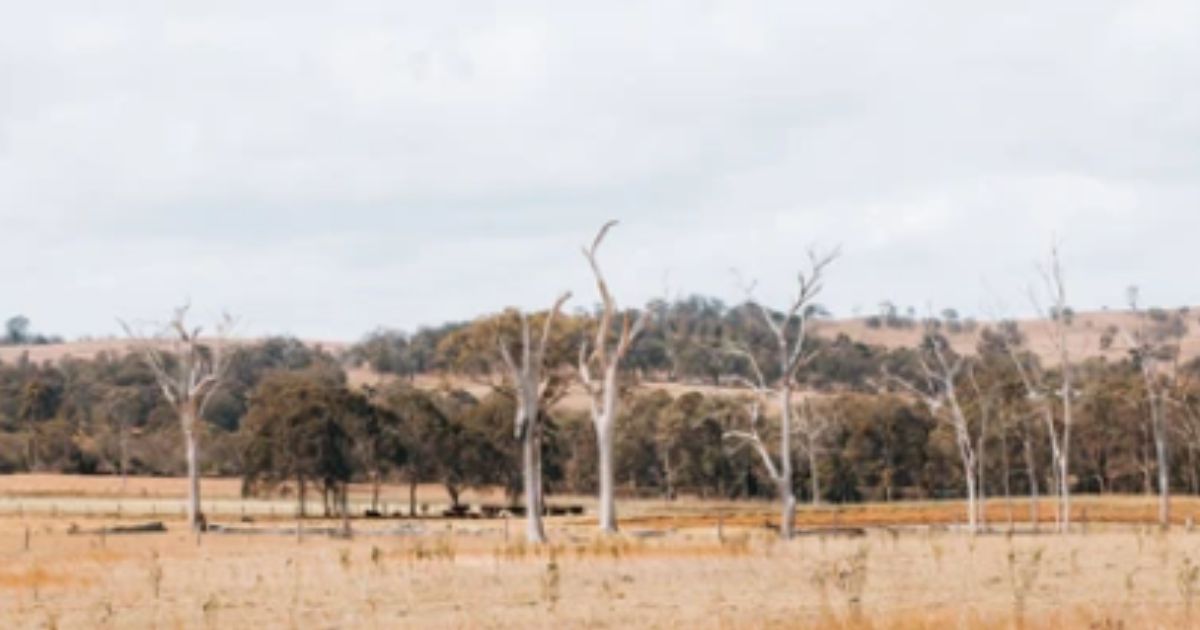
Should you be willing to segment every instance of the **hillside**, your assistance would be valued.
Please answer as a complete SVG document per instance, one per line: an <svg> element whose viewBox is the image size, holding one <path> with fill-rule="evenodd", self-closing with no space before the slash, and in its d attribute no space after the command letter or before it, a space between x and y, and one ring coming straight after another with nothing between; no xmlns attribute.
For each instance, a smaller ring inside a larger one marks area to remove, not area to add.
<svg viewBox="0 0 1200 630"><path fill-rule="evenodd" d="M1137 325L1137 315L1127 311L1100 311L1076 314L1068 340L1069 349L1073 360L1096 357L1119 358L1123 353L1122 348L1101 349L1101 337L1105 330L1113 326L1129 328ZM889 348L910 347L918 342L922 334L920 326L905 329L869 327L865 318L822 321L817 328L819 334L828 338L843 334L857 341ZM1055 364L1059 361L1055 349L1051 322L1043 319L1018 320L1018 326L1026 338L1029 346L1046 364ZM1182 358L1186 361L1200 356L1200 325L1191 325L1182 343ZM946 335L957 353L974 354L978 331Z"/></svg>
<svg viewBox="0 0 1200 630"><path fill-rule="evenodd" d="M129 341L121 338L75 341L57 344L0 346L0 361L12 362L27 352L30 360L36 363L53 362L68 358L90 359L104 352L120 354L129 350ZM824 320L815 325L816 334L830 339L844 334L856 341L891 349L912 346L919 341L923 330L918 326L907 328L869 327L866 317ZM1124 311L1102 311L1076 314L1070 337L1070 349L1073 357L1082 358L1105 356L1111 358L1120 357L1121 349L1102 350L1100 339L1104 331L1111 326L1128 327L1136 324L1135 315ZM1018 325L1027 338L1030 346L1045 361L1052 363L1056 360L1049 321L1038 319L1018 320ZM978 336L978 330L947 335L956 351L967 354L973 353ZM1183 342L1183 356L1185 360L1200 357L1200 326L1190 328ZM351 346L352 342L323 340L304 340L307 345L337 353L343 352ZM233 343L250 343L253 339L239 339Z"/></svg>
<svg viewBox="0 0 1200 630"><path fill-rule="evenodd" d="M1076 359L1096 357L1119 358L1123 351L1119 348L1106 350L1101 349L1101 335L1111 326L1131 326L1136 324L1135 316L1128 312L1105 311L1076 314L1069 341L1071 356ZM871 326L866 318L822 320L815 326L816 334L826 338L834 338L843 334L856 341L892 349L912 346L918 342L922 333L920 326L904 328ZM55 362L70 358L89 359L105 352L119 354L129 351L129 340L120 338L42 345L16 346L0 346L0 361L11 363L25 353L35 363ZM1050 322L1043 320L1024 320L1017 322L1031 347L1048 366L1057 363ZM419 376L414 380L417 386L427 389L450 387L465 389L481 396L489 389L488 384L450 375L429 374ZM365 366L348 369L348 379L355 386L381 383L397 377L378 373ZM729 388L695 384L653 383L644 386L654 389L663 389L675 394L690 391L699 391L703 393L728 392ZM947 334L956 352L973 354L979 335L979 329ZM576 384L559 403L560 408L581 411L589 408L586 393ZM1182 359L1189 360L1200 356L1200 325L1190 328L1182 344ZM340 341L308 340L306 344L314 348L322 348L336 354L344 353L352 344ZM234 343L250 343L251 339L239 339Z"/></svg>
<svg viewBox="0 0 1200 630"><path fill-rule="evenodd" d="M1121 355L1121 349L1102 350L1100 339L1104 331L1111 326L1129 327L1136 324L1135 315L1124 311L1101 311L1076 314L1069 341L1072 358L1086 358L1104 356L1115 358ZM67 358L89 359L103 352L120 353L128 351L130 341L120 338L68 342L59 344L0 346L0 361L12 362L26 352L32 362L58 361ZM821 320L815 327L817 335L829 338L844 334L856 341L890 348L910 347L919 341L922 332L919 326L904 328L870 327L866 318ZM1057 359L1052 341L1050 322L1038 319L1018 320L1018 325L1027 338L1031 348L1047 363L1055 363ZM978 335L977 331L947 334L955 350L967 354L973 354ZM1193 326L1188 331L1182 343L1182 356L1186 360L1200 356L1200 326ZM323 340L304 340L307 345L340 354L352 346L352 342ZM359 379L370 380L371 374L367 371L353 376ZM240 339L234 343L249 343L252 339Z"/></svg>

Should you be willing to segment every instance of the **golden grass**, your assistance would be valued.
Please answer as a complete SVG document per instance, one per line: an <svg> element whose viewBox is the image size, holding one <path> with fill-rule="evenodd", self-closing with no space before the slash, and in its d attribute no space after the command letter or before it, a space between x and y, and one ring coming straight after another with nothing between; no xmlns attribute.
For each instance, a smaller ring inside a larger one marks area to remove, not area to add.
<svg viewBox="0 0 1200 630"><path fill-rule="evenodd" d="M358 522L353 540L277 535L190 535L174 520L167 534L135 536L69 535L61 518L0 518L0 627L115 628L438 627L611 627L916 629L921 628L1125 628L1188 627L1188 602L1196 598L1196 576L1188 571L1200 560L1200 535L1097 523L1087 534L1027 536L990 535L975 537L934 529L869 530L865 537L808 536L784 543L759 526L725 519L720 540L715 527L680 527L658 502L627 505L626 534L601 538L587 519L549 519L549 545L529 545L518 539L519 528L492 521L422 522L422 535L379 535L394 523ZM732 510L730 504L687 503L679 511ZM889 514L890 506L865 507L859 523ZM1114 500L1114 515L1141 508L1141 500ZM916 509L926 515L957 506L936 504ZM32 532L30 550L22 549L25 527ZM650 527L655 517L671 527Z"/></svg>
<svg viewBox="0 0 1200 630"><path fill-rule="evenodd" d="M479 520L357 521L353 540L281 534L188 534L179 518L168 519L167 534L125 536L69 535L72 523L89 530L117 521L116 517L67 518L31 513L0 516L0 628L542 627L843 628L848 630L942 628L1151 628L1200 627L1200 536L1178 526L1166 534L1150 526L1156 502L1149 497L1079 497L1074 504L1078 522L1086 511L1089 525L1067 536L1006 534L1008 507L1002 499L990 502L988 517L998 533L972 537L942 526L962 521L962 503L940 502L801 508L797 524L811 533L784 543L764 526L777 518L772 504L704 501L621 501L622 535L599 537L589 516L548 520L549 545L530 545L520 540L520 521ZM104 480L38 476L3 480L9 492L32 492L64 497L78 491L95 504L115 500ZM137 480L134 486L169 497L183 496L179 480ZM1174 509L1179 521L1200 512L1200 499L1176 498ZM211 493L229 492L236 482L215 480L205 486ZM866 536L833 535L835 527L865 527ZM240 526L276 530L283 524L269 520ZM1014 519L1022 519L1027 502L1013 502ZM402 536L388 531L402 524L417 530ZM1053 517L1049 501L1040 505L1043 521ZM312 521L310 527L330 527L337 521ZM432 498L440 488L422 488Z"/></svg>

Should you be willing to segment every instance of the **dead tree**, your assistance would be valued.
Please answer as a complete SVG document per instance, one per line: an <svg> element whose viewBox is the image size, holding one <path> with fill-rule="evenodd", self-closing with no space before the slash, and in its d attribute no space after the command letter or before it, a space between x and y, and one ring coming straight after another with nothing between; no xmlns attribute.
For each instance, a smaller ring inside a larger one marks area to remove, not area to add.
<svg viewBox="0 0 1200 630"><path fill-rule="evenodd" d="M1036 433L1036 426L1037 421L1033 415L1023 414L1019 418L1019 434L1022 444L1022 457L1024 464L1024 469L1029 489L1029 516L1034 532L1040 528L1040 485L1034 444L1037 438Z"/></svg>
<svg viewBox="0 0 1200 630"><path fill-rule="evenodd" d="M827 451L828 434L839 422L835 414L827 410L818 408L811 400L805 399L799 404L796 415L798 422L794 433L799 439L799 450L806 456L810 477L811 503L814 507L821 503L821 490L819 468L819 457Z"/></svg>
<svg viewBox="0 0 1200 630"><path fill-rule="evenodd" d="M792 398L796 375L800 367L812 357L805 352L812 305L823 288L824 273L840 253L836 249L828 253L809 252L809 268L798 276L798 293L786 311L779 316L761 305L753 296L753 286L744 286L749 305L758 312L775 339L779 373L773 392L776 397L780 415L778 465L774 462L757 428L760 421L762 395L770 390L763 373L749 354L757 382L756 406L752 415L751 431L730 431L724 437L755 446L776 486L781 505L780 536L787 539L794 535L795 508L795 496L793 484L793 450L792 439L794 435Z"/></svg>
<svg viewBox="0 0 1200 630"><path fill-rule="evenodd" d="M202 327L189 328L186 321L189 307L185 305L176 309L172 318L161 330L151 336L139 335L125 322L120 323L132 340L133 350L141 356L153 374L165 398L175 411L179 419L185 443L188 480L187 519L191 528L198 531L203 530L205 521L201 511L198 442L202 427L201 420L212 395L220 386L227 372L230 357L225 347L236 321L227 314L223 315L210 338L201 338Z"/></svg>
<svg viewBox="0 0 1200 630"><path fill-rule="evenodd" d="M986 451L992 417L994 409L995 384L985 388L980 386L976 373L976 363L968 363L966 370L967 377L975 398L975 406L978 411L979 425L977 436L976 461L978 490L976 508L978 513L977 522L982 527L987 528L986 509L987 503L986 480Z"/></svg>
<svg viewBox="0 0 1200 630"><path fill-rule="evenodd" d="M612 534L618 530L615 509L615 475L613 460L615 425L619 404L619 371L621 362L628 352L633 342L645 327L652 313L646 308L636 317L628 312L622 313L620 330L613 343L613 325L619 309L602 274L596 255L607 233L618 221L609 221L600 230L590 247L584 247L583 252L593 273L602 301L602 308L592 344L586 341L581 345L579 359L579 373L582 384L588 395L590 411L597 439L599 475L599 526L602 531Z"/></svg>
<svg viewBox="0 0 1200 630"><path fill-rule="evenodd" d="M529 542L540 543L547 541L542 518L544 505L543 501L541 455L541 403L547 390L548 380L544 376L545 358L552 327L563 306L570 297L570 293L565 293L559 297L545 317L540 334L535 343L532 337L530 319L526 313L520 311L520 343L518 356L514 357L507 339L498 334L497 340L501 356L509 378L516 393L517 402L513 435L521 442L523 483L526 506L526 537Z"/></svg>
<svg viewBox="0 0 1200 630"><path fill-rule="evenodd" d="M957 381L962 375L968 361L964 356L952 354L944 337L931 332L926 335L917 357L920 375L911 380L891 373L886 373L887 380L913 395L924 403L933 417L950 425L954 432L967 492L968 530L973 534L978 531L977 480L977 452L971 434L969 421L960 401Z"/></svg>
<svg viewBox="0 0 1200 630"><path fill-rule="evenodd" d="M1136 327L1121 327L1107 331L1103 343L1107 346L1119 334L1141 376L1145 391L1151 434L1154 443L1159 501L1159 525L1164 528L1170 526L1170 472L1169 447L1171 428L1169 424L1168 408L1178 381L1181 338L1186 334L1186 326L1180 317L1173 319L1168 315L1160 322L1152 322L1147 314L1141 311L1138 304L1138 292L1135 286L1128 290L1129 307L1137 322Z"/></svg>
<svg viewBox="0 0 1200 630"><path fill-rule="evenodd" d="M109 389L103 396L101 403L101 408L108 421L111 430L115 427L117 442L117 450L115 466L115 472L121 476L121 491L125 492L127 485L128 461L128 446L129 422L133 407L136 402L136 395L127 388Z"/></svg>
<svg viewBox="0 0 1200 630"><path fill-rule="evenodd" d="M1052 246L1048 265L1039 269L1043 284L1043 291L1050 304L1048 311L1043 305L1044 301L1034 289L1029 292L1030 300L1043 320L1050 323L1052 346L1058 362L1059 377L1057 382L1053 382L1041 367L1035 355L1023 349L1020 331L1013 325L1002 338L1004 348L1022 383L1026 397L1045 427L1051 453L1051 493L1057 497L1055 516L1057 530L1062 533L1069 531L1071 518L1070 452L1073 422L1073 405L1075 396L1069 340L1072 312L1067 302L1065 281L1057 246ZM1031 484L1036 480L1031 475Z"/></svg>

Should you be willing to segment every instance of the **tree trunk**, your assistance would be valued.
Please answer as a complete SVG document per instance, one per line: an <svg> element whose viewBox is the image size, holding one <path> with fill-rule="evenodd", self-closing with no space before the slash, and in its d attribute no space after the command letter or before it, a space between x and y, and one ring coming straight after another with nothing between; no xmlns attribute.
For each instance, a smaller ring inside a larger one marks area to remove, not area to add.
<svg viewBox="0 0 1200 630"><path fill-rule="evenodd" d="M378 512L381 487L381 478L382 476L378 470L373 472L372 479L371 511Z"/></svg>
<svg viewBox="0 0 1200 630"><path fill-rule="evenodd" d="M978 445L976 453L976 459L978 492L977 505L977 521L982 527L987 528L986 509L986 466L985 462L986 444L987 416L985 415L982 419L979 437L977 441Z"/></svg>
<svg viewBox="0 0 1200 630"><path fill-rule="evenodd" d="M297 483L298 489L297 500L298 498L298 515L301 519L306 517L306 483L303 477L299 478Z"/></svg>
<svg viewBox="0 0 1200 630"><path fill-rule="evenodd" d="M1011 533L1014 525L1014 513L1013 502L1011 492L1011 479L1010 454L1008 450L1008 442L1007 437L1002 431L1001 436L1001 460L1003 480L1002 488L1004 495L1007 513L1008 529Z"/></svg>
<svg viewBox="0 0 1200 630"><path fill-rule="evenodd" d="M1161 527L1166 528L1170 527L1170 481L1165 412L1160 394L1154 393L1151 400L1151 411L1153 423L1155 448L1156 452L1159 496L1159 523Z"/></svg>
<svg viewBox="0 0 1200 630"><path fill-rule="evenodd" d="M664 500L668 502L674 499L674 495L673 480L671 464L670 449L669 445L663 451L663 471L664 493Z"/></svg>
<svg viewBox="0 0 1200 630"><path fill-rule="evenodd" d="M409 481L409 498L410 507L409 514L410 518L417 516L417 496L418 480L414 472Z"/></svg>
<svg viewBox="0 0 1200 630"><path fill-rule="evenodd" d="M817 461L817 457L813 445L810 441L808 452L808 460L811 479L810 478L812 496L811 503L814 507L821 505L821 492Z"/></svg>
<svg viewBox="0 0 1200 630"><path fill-rule="evenodd" d="M121 489L123 494L127 488L128 472L128 448L127 437L124 426L122 423L119 439L120 461Z"/></svg>
<svg viewBox="0 0 1200 630"><path fill-rule="evenodd" d="M1063 428L1061 448L1059 455L1058 467L1060 509L1061 513L1060 522L1060 531L1064 533L1069 532L1071 521L1071 495L1069 465L1069 455L1072 418L1071 383L1068 372L1064 366L1064 377L1061 395L1063 402Z"/></svg>
<svg viewBox="0 0 1200 630"><path fill-rule="evenodd" d="M795 524L796 503L790 480L784 481L782 479L778 481L781 506L780 537L784 539L790 539L794 536Z"/></svg>
<svg viewBox="0 0 1200 630"><path fill-rule="evenodd" d="M538 453L539 447L537 433L531 425L527 425L522 441L523 477L526 512L526 536L528 541L532 543L544 543L546 539L542 517L540 481L541 474Z"/></svg>
<svg viewBox="0 0 1200 630"><path fill-rule="evenodd" d="M195 433L195 412L189 406L185 406L180 413L185 441L188 481L187 518L189 527L195 531L199 531L203 529L201 509L197 437Z"/></svg>
<svg viewBox="0 0 1200 630"><path fill-rule="evenodd" d="M1060 530L1063 534L1069 532L1071 521L1071 505L1070 490L1069 467L1065 445L1058 466L1060 517Z"/></svg>
<svg viewBox="0 0 1200 630"><path fill-rule="evenodd" d="M971 534L977 533L978 529L978 519L979 513L977 495L977 482L974 465L970 457L964 457L964 472L966 477L968 514L968 529Z"/></svg>
<svg viewBox="0 0 1200 630"><path fill-rule="evenodd" d="M1038 530L1040 525L1039 502L1039 486L1036 468L1036 464L1032 448L1031 440L1027 435L1023 445L1023 449L1030 494L1030 518L1034 532Z"/></svg>
<svg viewBox="0 0 1200 630"><path fill-rule="evenodd" d="M787 380L788 376L785 368L784 375L785 383L781 386L779 396L781 409L780 462L779 476L777 480L781 502L781 516L780 535L782 539L789 540L794 536L794 525L796 509L793 486L793 472L791 439L792 435L791 410L791 386Z"/></svg>
<svg viewBox="0 0 1200 630"><path fill-rule="evenodd" d="M615 481L613 465L613 446L614 441L612 415L605 414L595 423L599 461L599 528L606 533L614 533L618 531L615 507Z"/></svg>

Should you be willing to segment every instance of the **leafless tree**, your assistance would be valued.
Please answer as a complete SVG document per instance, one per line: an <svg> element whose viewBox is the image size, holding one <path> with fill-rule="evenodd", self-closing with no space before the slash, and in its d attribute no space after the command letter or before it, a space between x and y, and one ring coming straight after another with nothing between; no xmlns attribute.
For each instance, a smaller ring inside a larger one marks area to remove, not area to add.
<svg viewBox="0 0 1200 630"><path fill-rule="evenodd" d="M1067 301L1065 280L1057 245L1052 245L1047 265L1038 268L1042 283L1042 296L1036 290L1030 289L1030 299L1041 318L1051 324L1051 340L1058 364L1059 377L1057 382L1052 381L1040 365L1035 354L1023 349L1020 333L1014 326L1003 338L1004 347L1021 380L1028 400L1042 421L1050 447L1052 463L1051 470L1052 492L1057 498L1055 520L1058 531L1065 534L1069 529L1071 520L1070 452L1073 422L1073 403L1076 396L1073 383L1073 370L1069 344L1072 313ZM1032 476L1032 448L1026 443L1027 466L1031 471L1031 492L1036 494L1036 476ZM1027 438L1032 435L1032 431L1026 431L1022 435ZM1048 310L1043 306L1048 299L1050 306Z"/></svg>
<svg viewBox="0 0 1200 630"><path fill-rule="evenodd" d="M584 247L583 252L593 273L602 301L602 307L593 342L589 345L586 341L581 345L579 359L579 373L581 381L589 397L590 410L597 440L599 472L599 525L602 531L612 533L617 531L614 494L615 478L613 459L616 420L619 404L619 371L621 362L628 352L633 342L649 322L651 311L645 308L638 316L628 312L621 313L621 329L613 340L613 324L618 312L618 308L601 271L596 254L609 230L616 225L618 221L609 221L600 230L590 247Z"/></svg>
<svg viewBox="0 0 1200 630"><path fill-rule="evenodd" d="M1168 410L1178 383L1181 338L1186 334L1186 326L1181 317L1173 318L1167 313L1160 322L1156 322L1139 308L1137 287L1130 287L1127 297L1130 311L1135 317L1134 326L1120 326L1108 332L1104 340L1106 346L1117 337L1121 340L1142 377L1148 411L1151 434L1154 443L1159 499L1159 524L1164 528L1170 526L1170 474L1169 445L1171 432Z"/></svg>
<svg viewBox="0 0 1200 630"><path fill-rule="evenodd" d="M798 275L798 292L788 308L782 315L777 315L761 305L753 296L753 285L744 286L749 305L757 311L775 338L779 375L774 388L769 387L762 371L750 353L744 353L751 363L756 380L755 387L756 394L753 406L749 431L730 431L725 434L725 438L753 446L758 452L770 476L776 485L781 504L780 536L786 539L794 536L795 500L793 480L793 395L797 370L812 357L806 350L807 335L815 299L823 288L825 271L838 256L840 252L836 249L827 253L809 252L809 267ZM776 395L780 416L778 459L777 465L767 448L760 430L763 397L769 393Z"/></svg>
<svg viewBox="0 0 1200 630"><path fill-rule="evenodd" d="M1022 445L1022 455L1027 482L1029 489L1029 514L1032 528L1036 531L1040 528L1040 483L1034 445L1037 439L1036 430L1037 420L1034 415L1020 413L1017 417L1017 426Z"/></svg>
<svg viewBox="0 0 1200 630"><path fill-rule="evenodd" d="M920 375L911 379L890 373L886 374L887 380L913 395L924 403L933 417L950 425L954 432L967 492L968 529L972 533L977 533L979 524L977 468L976 445L971 434L971 427L960 400L958 383L967 365L967 358L952 353L945 338L931 331L926 333L921 349L917 354Z"/></svg>
<svg viewBox="0 0 1200 630"><path fill-rule="evenodd" d="M803 453L807 461L810 477L811 504L815 506L821 504L821 490L819 468L819 458L828 451L827 442L830 434L840 422L838 415L826 406L816 404L810 397L800 402L796 411L797 424L794 432L798 439L799 451Z"/></svg>
<svg viewBox="0 0 1200 630"><path fill-rule="evenodd" d="M520 311L520 344L517 358L510 349L510 342L500 334L497 339L502 359L516 394L517 402L514 433L522 446L522 469L526 511L526 536L530 543L545 543L546 537L542 519L543 505L541 456L541 403L546 392L547 380L544 375L546 351L554 321L571 294L565 293L559 297L545 317L540 334L535 343L531 333L530 317L525 313Z"/></svg>
<svg viewBox="0 0 1200 630"><path fill-rule="evenodd" d="M976 363L968 363L966 369L967 379L972 391L979 421L976 439L976 461L978 492L976 508L978 512L977 521L981 527L987 527L986 512L987 499L986 484L986 455L987 441L993 424L992 419L995 407L995 401L997 396L996 387L994 383L986 387L981 386L976 374Z"/></svg>
<svg viewBox="0 0 1200 630"><path fill-rule="evenodd" d="M117 450L115 457L114 467L121 478L121 491L124 492L127 486L128 460L128 444L129 424L132 409L136 402L136 394L123 387L106 391L99 405L100 411L107 420L109 425L109 431L116 431Z"/></svg>
<svg viewBox="0 0 1200 630"><path fill-rule="evenodd" d="M1070 475L1069 467L1073 419L1073 402L1076 396L1073 384L1073 368L1070 355L1069 336L1072 313L1067 301L1065 280L1057 245L1053 245L1048 264L1041 271L1044 289L1053 307L1048 316L1053 325L1053 345L1057 355L1060 377L1057 397L1061 410L1061 430L1056 432L1053 422L1053 412L1048 410L1045 414L1048 432L1051 436L1052 452L1054 456L1059 506L1057 519L1061 532L1068 532L1071 520ZM1043 393L1041 397L1046 407L1050 405L1050 397ZM1057 448L1053 448L1054 441L1058 443Z"/></svg>
<svg viewBox="0 0 1200 630"><path fill-rule="evenodd" d="M128 323L120 322L132 341L132 349L141 356L152 372L165 398L174 409L179 419L185 442L188 478L187 520L194 530L202 530L205 524L200 505L200 490L198 441L202 427L201 420L212 395L220 386L227 372L230 356L225 348L236 321L225 313L215 327L214 334L207 338L201 337L202 327L190 328L187 323L188 304L176 309L171 320L156 333L149 336L138 334Z"/></svg>

